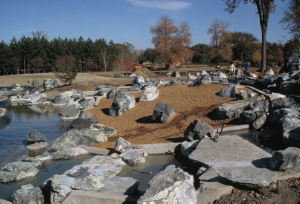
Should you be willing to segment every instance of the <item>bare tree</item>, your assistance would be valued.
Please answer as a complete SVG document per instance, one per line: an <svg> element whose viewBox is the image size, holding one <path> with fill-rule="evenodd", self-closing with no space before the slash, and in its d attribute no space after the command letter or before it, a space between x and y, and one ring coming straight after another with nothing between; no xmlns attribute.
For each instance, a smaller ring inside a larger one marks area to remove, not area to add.
<svg viewBox="0 0 300 204"><path fill-rule="evenodd" d="M274 12L276 7L275 0L224 0L227 7L225 10L232 14L236 8L242 3L246 4L249 3L255 4L257 8L257 11L259 15L261 31L262 36L261 57L261 67L263 72L266 68L266 40L269 17L270 13ZM285 0L280 0L283 1Z"/></svg>
<svg viewBox="0 0 300 204"><path fill-rule="evenodd" d="M230 32L226 29L231 25L228 22L220 21L217 19L214 21L213 21L210 27L207 32L210 35L212 35L211 40L211 44L216 47L217 47L221 46L224 42L225 40L225 36Z"/></svg>
<svg viewBox="0 0 300 204"><path fill-rule="evenodd" d="M231 35L229 31L227 29L230 25L229 23L222 21L216 20L212 22L211 27L207 30L208 34L212 35L211 40L211 44L212 46L208 54L211 60L215 59L215 60L217 64L219 63L221 59L228 61L230 61L232 56L232 50L230 44Z"/></svg>
<svg viewBox="0 0 300 204"><path fill-rule="evenodd" d="M164 64L169 64L173 62L175 61L173 60L179 60L177 55L179 47L183 48L189 46L191 43L191 37L190 28L188 24L189 23L184 22L179 25L180 26L175 26L173 21L170 17L166 16L160 18L159 22L154 26L150 26L150 32L155 35L152 39L152 43L154 44L155 48L160 55L160 61Z"/></svg>
<svg viewBox="0 0 300 204"><path fill-rule="evenodd" d="M280 24L281 22L284 26L285 25L284 29L289 29L290 33L300 36L300 0L291 0L289 3L289 9L285 11L284 12L284 17L281 19Z"/></svg>

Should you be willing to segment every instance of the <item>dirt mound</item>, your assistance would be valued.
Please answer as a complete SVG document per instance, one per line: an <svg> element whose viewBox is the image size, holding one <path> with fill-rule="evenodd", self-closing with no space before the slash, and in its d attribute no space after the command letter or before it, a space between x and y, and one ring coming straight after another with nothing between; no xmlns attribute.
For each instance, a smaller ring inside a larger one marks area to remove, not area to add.
<svg viewBox="0 0 300 204"><path fill-rule="evenodd" d="M142 68L142 69L137 70L133 73L140 76L141 76L145 78L154 78L159 77L154 73L150 71L150 70L146 68Z"/></svg>

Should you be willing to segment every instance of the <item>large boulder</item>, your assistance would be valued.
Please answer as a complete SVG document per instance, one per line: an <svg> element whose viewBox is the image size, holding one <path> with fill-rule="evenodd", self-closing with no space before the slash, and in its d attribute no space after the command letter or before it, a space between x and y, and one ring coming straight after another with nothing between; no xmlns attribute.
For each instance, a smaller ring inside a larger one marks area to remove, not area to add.
<svg viewBox="0 0 300 204"><path fill-rule="evenodd" d="M32 162L11 162L13 163L8 163L1 167L0 170L0 182L3 183L8 183L22 180L33 177L37 175L39 171Z"/></svg>
<svg viewBox="0 0 300 204"><path fill-rule="evenodd" d="M250 107L256 102L262 99L264 99L264 97L255 97L245 100L241 100L233 101L226 103L222 104L215 109L215 113L218 119L235 118L239 117L243 112L246 108Z"/></svg>
<svg viewBox="0 0 300 204"><path fill-rule="evenodd" d="M185 172L181 168L177 168L173 165L169 165L162 171L151 179L148 184L149 186L145 193L140 199L143 202L153 202L172 203L176 203L197 204L197 193L193 185L194 181L193 176Z"/></svg>
<svg viewBox="0 0 300 204"><path fill-rule="evenodd" d="M63 105L67 104L70 99L72 98L73 94L73 92L71 91L67 91L56 95L53 100L53 102L54 104Z"/></svg>
<svg viewBox="0 0 300 204"><path fill-rule="evenodd" d="M249 89L245 90L240 90L240 91L237 95L236 93L237 98L241 100L245 100L256 96L258 95L257 93Z"/></svg>
<svg viewBox="0 0 300 204"><path fill-rule="evenodd" d="M267 75L274 75L275 74L273 70L270 68L268 68L262 72L264 73L262 74Z"/></svg>
<svg viewBox="0 0 300 204"><path fill-rule="evenodd" d="M36 92L36 93L29 95L28 100L30 103L34 103L32 104L43 102L41 101L46 100L47 96L45 93L40 93Z"/></svg>
<svg viewBox="0 0 300 204"><path fill-rule="evenodd" d="M80 111L77 105L75 104L71 104L73 105L68 105L64 106L62 114L61 114L63 118L77 118L79 116L80 112Z"/></svg>
<svg viewBox="0 0 300 204"><path fill-rule="evenodd" d="M83 110L86 109L92 108L95 104L95 98L93 97L83 97L85 98L81 98L79 101L79 109Z"/></svg>
<svg viewBox="0 0 300 204"><path fill-rule="evenodd" d="M300 151L300 149L295 147L290 147L284 150L275 151L272 155L272 156L270 163L269 162L271 169L278 171L286 171L290 169L295 167L298 163L298 159Z"/></svg>
<svg viewBox="0 0 300 204"><path fill-rule="evenodd" d="M154 110L152 115L152 119L153 121L157 121L161 123L167 123L170 119L175 113L175 110L168 104L164 102L159 102L155 104Z"/></svg>
<svg viewBox="0 0 300 204"><path fill-rule="evenodd" d="M134 96L131 95L124 92L125 91L120 91L114 98L113 102L109 109L109 112L111 116L118 116L127 111L135 106L135 100Z"/></svg>
<svg viewBox="0 0 300 204"><path fill-rule="evenodd" d="M157 87L153 86L148 86L144 87L144 88L141 93L141 96L139 100L142 101L151 101L156 99L156 97L157 99L159 95L159 91Z"/></svg>
<svg viewBox="0 0 300 204"><path fill-rule="evenodd" d="M107 193L121 195L137 195L138 191L139 181L130 177L124 177L114 176L114 177L106 179L105 178L102 182L104 186L102 190L101 189L101 193Z"/></svg>
<svg viewBox="0 0 300 204"><path fill-rule="evenodd" d="M227 87L223 88L218 92L215 94L218 96L226 98L234 98L237 92L237 90L236 85L232 84L228 85Z"/></svg>
<svg viewBox="0 0 300 204"><path fill-rule="evenodd" d="M148 155L144 150L140 149L129 149L124 151L120 154L120 156L124 162L131 166L136 166L140 164L141 163L145 163L145 157Z"/></svg>
<svg viewBox="0 0 300 204"><path fill-rule="evenodd" d="M7 109L1 108L0 108L0 130L4 128L9 124L10 124L11 120L12 120L12 115Z"/></svg>
<svg viewBox="0 0 300 204"><path fill-rule="evenodd" d="M27 141L28 144L32 144L38 142L45 142L46 140L45 136L37 131L38 130L29 130L26 135Z"/></svg>
<svg viewBox="0 0 300 204"><path fill-rule="evenodd" d="M21 189L16 190L13 194L12 197L12 202L15 204L25 204L23 203L30 204L34 204L32 203L39 204L44 204L44 197L42 192L40 188L36 187L35 188L32 184L29 184L21 186Z"/></svg>
<svg viewBox="0 0 300 204"><path fill-rule="evenodd" d="M181 77L179 72L178 71L174 71L171 73L171 77L181 78L179 77Z"/></svg>
<svg viewBox="0 0 300 204"><path fill-rule="evenodd" d="M76 129L72 129L66 132L61 135L55 140L54 140L49 149L49 151L55 151L60 150L66 148L76 147L80 145L92 146L101 142L107 141L108 136L109 136L115 132L116 131L112 128L102 125L94 124L96 125L92 125L89 129L82 129L78 130Z"/></svg>
<svg viewBox="0 0 300 204"><path fill-rule="evenodd" d="M209 75L207 74L206 75L202 75L199 79L198 77L195 81L194 79L193 83L189 86L201 86L205 84L211 83L212 80L211 79Z"/></svg>
<svg viewBox="0 0 300 204"><path fill-rule="evenodd" d="M96 124L98 123L98 119L92 114L88 112L84 111L81 111L78 117L79 118L74 119L69 125L66 129L66 130L75 129L79 129L90 128L92 124Z"/></svg>
<svg viewBox="0 0 300 204"><path fill-rule="evenodd" d="M217 174L213 176L211 180L213 180L219 176L224 178L231 183L237 184L253 188L260 188L265 187L272 183L276 182L277 178L277 174L273 171L269 170L269 162L272 155L237 135L219 136L218 142L215 142L209 138L205 138L200 141L196 148L188 157L193 165L206 166L217 169Z"/></svg>
<svg viewBox="0 0 300 204"><path fill-rule="evenodd" d="M50 202L61 202L67 195L73 189L97 190L102 189L103 185L102 181L113 177L120 173L121 169L126 165L121 158L117 159L113 159L108 156L99 156L99 155L87 160L86 160L81 164L75 166L61 175L55 175L46 182L43 185L50 195Z"/></svg>
<svg viewBox="0 0 300 204"><path fill-rule="evenodd" d="M8 97L2 96L0 94L0 108L6 108L11 105L11 101Z"/></svg>
<svg viewBox="0 0 300 204"><path fill-rule="evenodd" d="M54 89L55 88L60 87L61 84L60 83L58 80L53 80L49 78L45 78L43 82L43 84L44 92L48 92Z"/></svg>
<svg viewBox="0 0 300 204"><path fill-rule="evenodd" d="M146 81L144 79L142 76L133 76L132 79L132 84L134 85L135 84L139 84Z"/></svg>
<svg viewBox="0 0 300 204"><path fill-rule="evenodd" d="M184 138L185 138L190 141L196 140L200 140L204 138L205 137L212 137L214 136L214 132L213 128L202 120L193 120L195 121L191 122L189 126L185 129L184 134Z"/></svg>

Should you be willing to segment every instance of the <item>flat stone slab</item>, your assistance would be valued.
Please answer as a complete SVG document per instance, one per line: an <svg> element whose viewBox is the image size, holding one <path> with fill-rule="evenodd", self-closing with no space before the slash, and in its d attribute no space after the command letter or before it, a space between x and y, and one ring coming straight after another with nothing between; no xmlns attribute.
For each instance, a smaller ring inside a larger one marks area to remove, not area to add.
<svg viewBox="0 0 300 204"><path fill-rule="evenodd" d="M189 155L189 159L208 166L208 167L216 169L218 173L204 179L204 174L200 180L205 180L209 182L218 181L217 177L219 176L234 183L238 183L245 186L253 188L259 188L268 186L269 184L277 181L277 173L268 169L269 167L269 162L271 158L271 154L270 154L244 139L236 135L232 136L220 136L219 141L215 142L209 138L203 138L194 151Z"/></svg>
<svg viewBox="0 0 300 204"><path fill-rule="evenodd" d="M209 138L205 138L201 140L201 141L193 152L189 155L189 159L202 163L211 167L232 167L254 165L252 162L256 163L260 163L261 168L267 167L267 162L261 159L267 158L271 158L272 155L253 144L244 139L237 135L230 136L220 136L219 141L215 142Z"/></svg>

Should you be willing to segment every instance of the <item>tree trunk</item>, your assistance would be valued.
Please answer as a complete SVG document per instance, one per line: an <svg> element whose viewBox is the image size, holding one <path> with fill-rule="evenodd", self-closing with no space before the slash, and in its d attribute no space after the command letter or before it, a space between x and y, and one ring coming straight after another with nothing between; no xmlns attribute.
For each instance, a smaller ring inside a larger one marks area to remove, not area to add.
<svg viewBox="0 0 300 204"><path fill-rule="evenodd" d="M266 68L266 42L267 28L263 26L261 26L262 38L261 56L261 63L262 73Z"/></svg>

